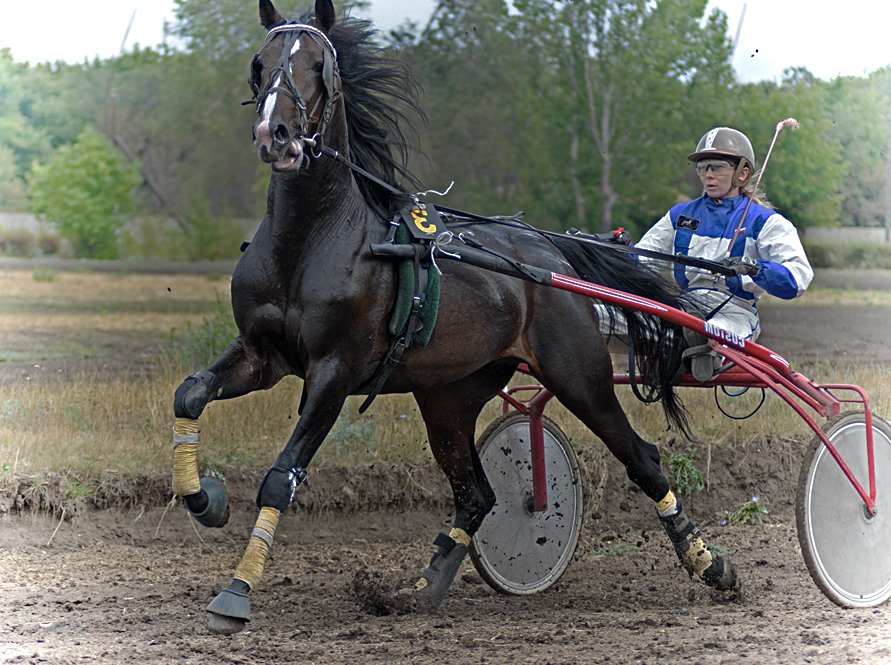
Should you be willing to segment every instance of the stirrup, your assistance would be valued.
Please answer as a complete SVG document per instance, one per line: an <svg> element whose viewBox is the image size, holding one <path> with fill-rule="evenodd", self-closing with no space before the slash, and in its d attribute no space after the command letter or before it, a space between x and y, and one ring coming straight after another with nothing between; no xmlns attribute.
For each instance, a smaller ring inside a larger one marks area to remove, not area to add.
<svg viewBox="0 0 891 665"><path fill-rule="evenodd" d="M691 373L696 380L702 383L706 382L713 378L716 374L715 367L715 362L716 356L712 354L711 349L707 344L687 348L682 355L683 360L689 360Z"/></svg>

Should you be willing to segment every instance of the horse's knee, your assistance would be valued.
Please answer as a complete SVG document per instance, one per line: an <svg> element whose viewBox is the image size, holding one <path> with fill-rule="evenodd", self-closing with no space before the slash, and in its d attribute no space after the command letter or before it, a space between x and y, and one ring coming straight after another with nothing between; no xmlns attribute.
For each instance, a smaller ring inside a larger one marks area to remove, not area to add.
<svg viewBox="0 0 891 665"><path fill-rule="evenodd" d="M217 397L221 390L221 382L217 376L208 370L202 370L190 376L176 389L174 397L174 413L177 418L187 418L196 419L200 416L207 404Z"/></svg>
<svg viewBox="0 0 891 665"><path fill-rule="evenodd" d="M259 508L272 507L282 512L287 508L291 501L298 485L306 480L306 472L302 469L283 469L277 463L267 473L259 488L256 503Z"/></svg>

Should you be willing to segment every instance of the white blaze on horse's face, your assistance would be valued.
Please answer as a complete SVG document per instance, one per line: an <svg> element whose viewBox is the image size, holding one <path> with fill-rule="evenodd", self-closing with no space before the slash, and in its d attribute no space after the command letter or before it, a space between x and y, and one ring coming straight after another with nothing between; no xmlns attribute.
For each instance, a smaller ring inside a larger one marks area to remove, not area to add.
<svg viewBox="0 0 891 665"><path fill-rule="evenodd" d="M268 136L269 132L269 122L278 96L278 92L274 92L265 98L262 110L262 121L257 130L259 135L260 131L264 131ZM279 87L281 80L281 76L279 73L273 85L275 87Z"/></svg>

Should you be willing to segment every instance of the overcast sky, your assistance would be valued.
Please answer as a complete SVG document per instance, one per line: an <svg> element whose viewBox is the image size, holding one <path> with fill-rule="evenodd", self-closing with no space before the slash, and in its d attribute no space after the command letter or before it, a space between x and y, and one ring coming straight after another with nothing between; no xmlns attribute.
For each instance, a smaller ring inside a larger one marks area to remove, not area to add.
<svg viewBox="0 0 891 665"><path fill-rule="evenodd" d="M891 63L891 48L887 32L891 17L891 0L858 0L818 2L811 0L711 0L709 8L718 7L727 13L731 39L735 36L746 5L734 62L739 79L745 82L780 79L784 68L803 65L819 78L830 80L839 75L864 75ZM22 0L4 0L0 13L0 48L9 47L16 61L40 62L61 60L72 63L117 55L126 33L126 51L138 42L141 46L156 46L162 42L164 21L173 19L174 0L40 0L33 6ZM410 18L421 24L425 23L435 5L435 0L373 0L369 16L379 29L389 29ZM39 23L34 16L44 17Z"/></svg>

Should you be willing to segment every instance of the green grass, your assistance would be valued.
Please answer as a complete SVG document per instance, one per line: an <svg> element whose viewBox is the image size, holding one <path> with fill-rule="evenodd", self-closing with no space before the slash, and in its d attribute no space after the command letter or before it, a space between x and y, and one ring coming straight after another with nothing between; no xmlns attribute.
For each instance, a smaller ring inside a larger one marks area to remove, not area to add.
<svg viewBox="0 0 891 665"><path fill-rule="evenodd" d="M737 506L734 510L728 513L725 520L727 524L734 525L745 525L760 524L765 522L769 513L765 505L767 500L757 496L753 496L750 500Z"/></svg>
<svg viewBox="0 0 891 665"><path fill-rule="evenodd" d="M602 556L619 557L635 553L640 551L640 548L623 543L614 543L605 548L596 549L591 551L590 554L596 556Z"/></svg>

